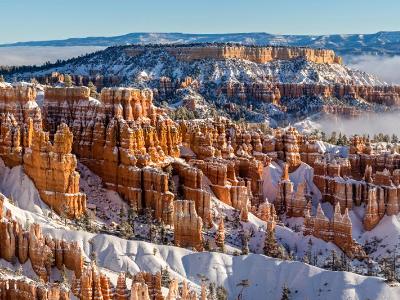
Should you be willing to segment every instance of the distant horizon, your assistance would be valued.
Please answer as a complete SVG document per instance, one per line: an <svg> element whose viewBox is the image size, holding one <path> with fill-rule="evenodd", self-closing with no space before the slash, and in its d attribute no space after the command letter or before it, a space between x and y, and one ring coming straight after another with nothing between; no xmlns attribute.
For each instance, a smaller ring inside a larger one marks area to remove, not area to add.
<svg viewBox="0 0 400 300"><path fill-rule="evenodd" d="M0 26L3 30L0 39L0 44L7 44L16 42L57 40L78 37L117 36L126 32L161 33L186 32L195 34L207 33L212 34L262 32L280 35L313 35L352 34L356 32L367 34L382 31L399 31L398 13L400 6L399 1L393 0L372 1L354 0L337 0L333 2L323 1L298 1L282 0L278 2L272 2L261 0L244 1L220 0L206 0L195 2L180 0L167 1L155 0L150 2L122 0L115 1L97 0L78 1L44 0L39 1L23 0L0 0L0 9L3 13L0 22Z"/></svg>
<svg viewBox="0 0 400 300"><path fill-rule="evenodd" d="M22 43L37 42L60 41L74 39L100 38L109 38L129 35L132 34L171 34L194 35L216 35L255 34L264 34L280 36L336 36L334 35L341 36L364 35L371 35L379 33L400 33L400 29L398 30L381 30L373 32L365 33L358 32L350 33L340 33L318 34L298 34L284 33L280 34L263 31L235 32L194 32L162 31L157 32L153 31L145 32L147 31L134 31L120 34L110 35L103 35L73 36L62 38L39 39L33 40L23 40L12 42L0 43L0 46L5 45L12 45Z"/></svg>

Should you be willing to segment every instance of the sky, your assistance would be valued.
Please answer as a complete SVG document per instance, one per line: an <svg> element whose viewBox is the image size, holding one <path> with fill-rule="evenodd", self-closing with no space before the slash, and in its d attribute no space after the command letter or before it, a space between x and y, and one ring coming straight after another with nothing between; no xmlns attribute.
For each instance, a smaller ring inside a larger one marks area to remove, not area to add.
<svg viewBox="0 0 400 300"><path fill-rule="evenodd" d="M8 43L20 41L63 39L71 37L102 36L110 36L136 32L174 32L197 33L262 32L281 34L321 34L344 33L371 33L379 31L389 31L400 30L400 20L398 16L400 0L315 0L239 0L148 0L144 1L126 0L0 0L0 29L0 43Z"/></svg>

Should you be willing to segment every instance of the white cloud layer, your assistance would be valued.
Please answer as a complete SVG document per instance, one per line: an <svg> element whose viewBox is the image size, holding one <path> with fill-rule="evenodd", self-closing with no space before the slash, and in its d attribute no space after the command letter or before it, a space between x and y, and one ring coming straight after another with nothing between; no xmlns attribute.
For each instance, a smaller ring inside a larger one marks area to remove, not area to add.
<svg viewBox="0 0 400 300"><path fill-rule="evenodd" d="M93 52L104 49L106 47L90 46L82 46L60 47L52 47L47 47L0 47L0 65L14 65L18 66L23 65L40 65L48 61L54 62L58 59L66 59L85 54Z"/></svg>
<svg viewBox="0 0 400 300"><path fill-rule="evenodd" d="M400 56L385 56L363 55L358 56L349 56L344 58L345 62L351 67L357 69L373 74L390 84L400 84Z"/></svg>
<svg viewBox="0 0 400 300"><path fill-rule="evenodd" d="M400 126L398 126L398 121L400 118L400 112L393 112L391 113L372 113L364 114L357 118L349 118L330 116L317 121L315 122L318 124L316 127L329 134L334 131L343 133L349 136L356 134L362 135L367 133L371 136L381 133L390 135L395 134L400 136Z"/></svg>

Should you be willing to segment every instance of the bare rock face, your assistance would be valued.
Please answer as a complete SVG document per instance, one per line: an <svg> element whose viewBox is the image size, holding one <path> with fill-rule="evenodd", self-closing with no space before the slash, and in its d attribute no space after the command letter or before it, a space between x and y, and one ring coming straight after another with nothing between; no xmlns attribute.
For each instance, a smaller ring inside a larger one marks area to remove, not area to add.
<svg viewBox="0 0 400 300"><path fill-rule="evenodd" d="M22 125L28 121L28 119L32 119L37 127L41 128L42 124L41 123L41 113L40 109L35 100L36 96L36 90L33 86L20 84L19 85L0 87L0 114L6 114L13 115L19 125Z"/></svg>
<svg viewBox="0 0 400 300"><path fill-rule="evenodd" d="M83 260L81 250L79 246L76 242L71 243L54 239L49 236L45 237L42 233L41 227L37 224L31 224L29 231L25 231L20 223L12 219L11 215L7 218L2 218L0 224L0 238L3 242L0 245L0 257L12 263L16 258L22 264L30 260L34 272L45 282L48 280L52 266L56 266L61 270L64 266L68 269L74 271L74 274L79 277L83 266Z"/></svg>
<svg viewBox="0 0 400 300"><path fill-rule="evenodd" d="M316 216L311 216L308 209L306 213L304 223L304 235L313 235L326 241L335 243L340 248L351 258L357 258L361 259L366 257L366 254L360 245L358 245L352 237L352 226L350 218L348 214L348 210L346 208L344 215L341 214L340 209L340 204L338 203L335 207L334 217L330 220L326 217L319 203Z"/></svg>
<svg viewBox="0 0 400 300"><path fill-rule="evenodd" d="M355 206L360 206L363 202L366 206L366 211L363 222L365 230L371 230L376 226L384 215L395 215L399 213L398 184L398 166L394 155L386 155L385 160L381 161L382 154L372 154L362 140L355 137L350 150L353 156L348 159L340 159L329 162L325 161L317 160L314 165L314 182L321 192L324 201L328 201L333 205L340 202L341 212L344 213L345 209L351 209ZM360 174L364 169L364 175L361 180ZM361 158L355 164L355 157ZM390 167L391 171L385 167Z"/></svg>
<svg viewBox="0 0 400 300"><path fill-rule="evenodd" d="M48 281L51 265L52 254L51 250L45 243L45 239L42 233L40 226L37 224L32 224L30 229L29 236L29 255L33 269L38 276L46 282Z"/></svg>
<svg viewBox="0 0 400 300"><path fill-rule="evenodd" d="M306 193L305 188L307 183L303 182L299 184L298 184L296 192L293 192L287 203L286 208L286 212L288 216L295 217L304 217L304 213L308 204L308 199L305 197Z"/></svg>
<svg viewBox="0 0 400 300"><path fill-rule="evenodd" d="M183 195L185 199L189 200L194 201L196 206L196 210L203 221L205 225L211 225L211 194L203 189L203 174L200 169L179 164L175 163L174 167L177 171L179 175L179 184L183 186Z"/></svg>
<svg viewBox="0 0 400 300"><path fill-rule="evenodd" d="M341 58L335 55L334 51L330 50L316 49L306 48L286 47L256 46L226 45L194 45L196 46L164 47L167 52L176 57L178 60L189 61L205 59L214 59L218 60L229 59L242 59L252 61L258 63L265 63L273 60L301 58L317 63L341 63ZM142 53L145 49L136 47L126 48L126 53L131 56L136 56Z"/></svg>
<svg viewBox="0 0 400 300"><path fill-rule="evenodd" d="M268 202L270 201L266 200L264 203L260 204L258 208L252 207L252 212L259 218L265 222L266 222L267 226L267 228L266 226L267 231L274 231L278 217L276 213L274 204Z"/></svg>
<svg viewBox="0 0 400 300"><path fill-rule="evenodd" d="M32 131L32 144L30 150L24 154L24 169L27 175L32 179L40 193L41 199L58 213L66 215L70 217L79 217L86 211L86 195L79 191L79 174L75 171L77 164L75 156L71 153L73 136L66 124L61 124L54 136L54 144L50 143L48 133ZM33 128L28 129L33 131Z"/></svg>
<svg viewBox="0 0 400 300"><path fill-rule="evenodd" d="M120 273L118 277L117 282L115 297L116 300L129 300L129 291L126 284L126 278L125 273Z"/></svg>
<svg viewBox="0 0 400 300"><path fill-rule="evenodd" d="M203 242L202 233L203 223L201 217L198 216L196 210L194 201L184 200L175 200L174 203L174 237L175 245L183 247L192 247L201 252L203 248Z"/></svg>
<svg viewBox="0 0 400 300"><path fill-rule="evenodd" d="M345 97L361 98L370 103L377 103L392 106L398 106L400 103L400 88L397 86L369 86L350 84L327 85L319 84L280 83L273 78L266 78L266 83L256 83L230 82L221 88L220 92L226 95L228 99L241 99L242 101L253 100L257 100L269 103L279 104L282 98L318 97L325 99L335 97L341 99ZM327 112L345 114L351 114L351 111L347 112L344 110L340 111L340 107L335 107L338 111L329 110L332 106L323 107Z"/></svg>
<svg viewBox="0 0 400 300"><path fill-rule="evenodd" d="M55 136L54 144L50 144L49 135L42 130L41 110L35 101L36 92L33 86L17 85L12 87L0 88L0 131L2 139L0 145L0 155L7 166L11 167L22 164L27 174L34 182L43 201L54 208L58 213L62 212L71 217L78 217L86 210L86 198L84 194L79 193L79 174L75 172L76 162L75 156L71 152L72 134L64 124Z"/></svg>
<svg viewBox="0 0 400 300"><path fill-rule="evenodd" d="M365 229L367 230L371 230L378 224L380 220L378 204L377 199L377 191L376 189L372 189L368 191L368 200L364 217L363 224Z"/></svg>
<svg viewBox="0 0 400 300"><path fill-rule="evenodd" d="M62 288L57 284L45 285L22 279L0 279L0 299L18 299L41 300L70 300L69 293Z"/></svg>
<svg viewBox="0 0 400 300"><path fill-rule="evenodd" d="M133 276L132 283L131 295L131 299L129 300L132 300L133 290L134 290L134 285L138 284L139 291L144 289L144 285L147 286L147 291L150 298L150 299L159 300L163 300L164 298L162 294L161 285L161 274L162 273L158 272L154 274L147 272L139 272ZM145 294L141 296L145 296L148 294L144 293ZM140 293L138 293L138 297L140 297ZM141 299L143 298L139 298L137 299Z"/></svg>
<svg viewBox="0 0 400 300"><path fill-rule="evenodd" d="M8 221L9 220L2 220L0 223L0 236L2 243L1 241L0 252L0 257L10 262L12 261L15 256L16 240L16 239L13 232L13 223Z"/></svg>
<svg viewBox="0 0 400 300"><path fill-rule="evenodd" d="M155 166L163 165L167 155L174 157L179 156L179 147L181 137L179 129L163 112L152 104L152 92L148 90L142 90L127 88L102 89L101 101L89 97L88 88L79 88L54 88L46 90L44 103L45 115L45 122L52 133L58 124L65 121L70 127L74 136L72 147L74 152L84 164L102 178L107 187L116 191L135 209L140 210L146 207L154 209L156 219L163 219L167 224L172 224L171 205L174 195L168 191L167 176L157 168L143 168L150 165Z"/></svg>

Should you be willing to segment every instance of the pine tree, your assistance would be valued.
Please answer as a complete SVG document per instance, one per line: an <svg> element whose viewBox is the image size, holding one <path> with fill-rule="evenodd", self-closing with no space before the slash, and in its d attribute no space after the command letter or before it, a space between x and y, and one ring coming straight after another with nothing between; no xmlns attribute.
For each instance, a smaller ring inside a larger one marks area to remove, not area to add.
<svg viewBox="0 0 400 300"><path fill-rule="evenodd" d="M308 242L306 255L309 262L310 263L312 263L312 250L313 244L311 238L309 238Z"/></svg>
<svg viewBox="0 0 400 300"><path fill-rule="evenodd" d="M391 143L398 143L399 141L397 135L393 134L392 137Z"/></svg>
<svg viewBox="0 0 400 300"><path fill-rule="evenodd" d="M90 81L89 80L88 87L90 91L90 96L94 98L97 98L98 95L96 86L94 85L92 81Z"/></svg>
<svg viewBox="0 0 400 300"><path fill-rule="evenodd" d="M281 253L280 248L276 240L274 235L274 231L270 230L267 230L266 234L265 232L265 237L263 251L265 255L276 258L282 258L282 254Z"/></svg>
<svg viewBox="0 0 400 300"><path fill-rule="evenodd" d="M122 205L119 212L119 217L121 224L122 222L125 218L126 217L124 208Z"/></svg>
<svg viewBox="0 0 400 300"><path fill-rule="evenodd" d="M69 74L66 74L64 77L64 85L67 87L71 87L73 85L72 78Z"/></svg>
<svg viewBox="0 0 400 300"><path fill-rule="evenodd" d="M164 245L168 243L168 239L167 238L165 226L164 221L161 221L160 233L161 243L162 244Z"/></svg>
<svg viewBox="0 0 400 300"><path fill-rule="evenodd" d="M169 285L171 281L169 272L168 267L167 265L165 268L165 269L161 267L161 286L165 287L169 287Z"/></svg>
<svg viewBox="0 0 400 300"><path fill-rule="evenodd" d="M246 234L242 234L242 253L240 254L244 255L248 255L249 254L249 250L248 241L249 239L247 235Z"/></svg>
<svg viewBox="0 0 400 300"><path fill-rule="evenodd" d="M137 212L131 207L129 207L127 214L127 221L131 227L133 235L135 234L135 221L137 217Z"/></svg>
<svg viewBox="0 0 400 300"><path fill-rule="evenodd" d="M208 291L207 300L216 300L216 288L215 283L211 282L209 284Z"/></svg>
<svg viewBox="0 0 400 300"><path fill-rule="evenodd" d="M281 300L289 300L290 298L291 291L290 290L286 284L287 283L285 283L282 288L282 293Z"/></svg>
<svg viewBox="0 0 400 300"><path fill-rule="evenodd" d="M131 239L133 236L133 231L131 225L125 220L120 224L120 228L121 236L126 239Z"/></svg>
<svg viewBox="0 0 400 300"><path fill-rule="evenodd" d="M210 251L210 244L209 239L205 239L204 244L204 250L206 251Z"/></svg>
<svg viewBox="0 0 400 300"><path fill-rule="evenodd" d="M222 286L218 286L216 290L216 299L219 300L226 300L228 299L228 295L226 289Z"/></svg>

